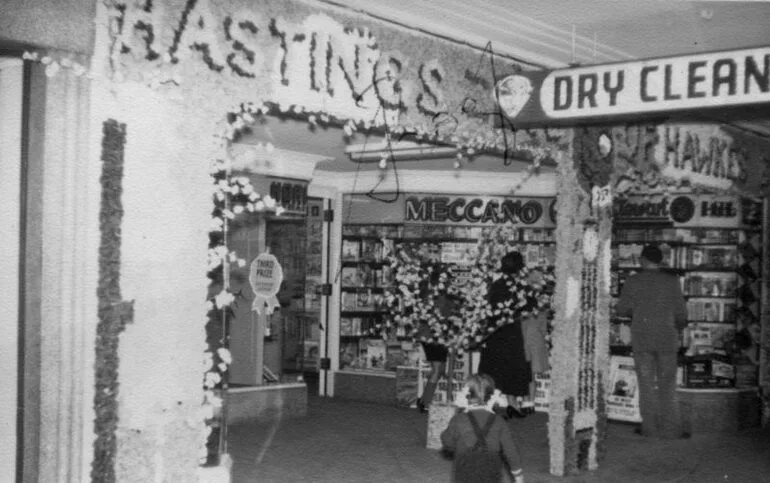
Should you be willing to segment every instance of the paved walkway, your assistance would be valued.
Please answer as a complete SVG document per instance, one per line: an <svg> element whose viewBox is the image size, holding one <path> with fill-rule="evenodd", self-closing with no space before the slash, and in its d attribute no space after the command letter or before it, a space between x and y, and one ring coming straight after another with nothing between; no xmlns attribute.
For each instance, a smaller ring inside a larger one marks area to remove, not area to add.
<svg viewBox="0 0 770 483"><path fill-rule="evenodd" d="M234 459L233 478L234 483L264 482L449 482L451 462L436 451L424 449L427 416L415 410L310 396L307 418L240 425L230 428L229 451ZM526 482L647 482L651 483L690 482L770 482L770 430L755 429L727 435L713 434L694 435L690 440L651 441L635 435L631 425L611 423L608 432L608 454L598 470L571 477L559 478L550 475L548 470L547 415L538 413L526 418L511 420L522 453Z"/></svg>

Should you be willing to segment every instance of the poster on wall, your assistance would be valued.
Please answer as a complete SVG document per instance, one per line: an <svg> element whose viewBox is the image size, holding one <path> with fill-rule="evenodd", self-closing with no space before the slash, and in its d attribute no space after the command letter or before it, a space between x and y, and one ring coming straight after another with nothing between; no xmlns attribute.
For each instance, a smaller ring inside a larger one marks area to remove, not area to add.
<svg viewBox="0 0 770 483"><path fill-rule="evenodd" d="M634 367L634 361L632 357L612 356L610 364L610 375L607 400L607 418L614 420L619 420L633 422L641 422L641 418L639 410L639 399L637 378Z"/></svg>

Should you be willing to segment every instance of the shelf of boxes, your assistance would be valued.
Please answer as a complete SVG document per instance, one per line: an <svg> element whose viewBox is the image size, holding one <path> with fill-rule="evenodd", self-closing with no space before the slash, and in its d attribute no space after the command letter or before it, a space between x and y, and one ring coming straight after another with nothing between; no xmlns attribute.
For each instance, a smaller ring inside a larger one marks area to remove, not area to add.
<svg viewBox="0 0 770 483"><path fill-rule="evenodd" d="M758 321L759 311L760 238L756 229L728 228L619 228L614 235L612 249L611 294L613 298L611 309L614 321L610 344L614 353L627 352L630 336L627 321L614 319L614 306L626 279L641 268L640 255L645 243L656 243L663 253L663 269L677 274L680 278L683 293L687 300L688 325L683 334L683 339L689 347L688 354L694 358L712 355L720 359L716 365L724 372L727 350L736 333L747 325ZM708 387L701 379L688 381L686 377L684 383L690 387ZM723 378L718 378L720 387L726 383Z"/></svg>

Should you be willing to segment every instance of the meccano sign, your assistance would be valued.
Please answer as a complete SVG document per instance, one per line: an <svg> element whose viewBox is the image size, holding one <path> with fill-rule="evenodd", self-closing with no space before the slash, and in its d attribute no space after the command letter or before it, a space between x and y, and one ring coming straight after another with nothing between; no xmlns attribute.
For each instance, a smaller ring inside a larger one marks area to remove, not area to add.
<svg viewBox="0 0 770 483"><path fill-rule="evenodd" d="M532 73L526 72L508 76L497 83L496 93L500 106L515 125L538 125L571 124L590 119L607 121L615 117L630 117L679 111L688 111L770 103L770 46L748 49L597 65Z"/></svg>
<svg viewBox="0 0 770 483"><path fill-rule="evenodd" d="M501 224L543 228L550 228L555 227L555 198L509 198L458 196L408 196L405 201L405 223L430 223L453 224L486 225L497 225Z"/></svg>

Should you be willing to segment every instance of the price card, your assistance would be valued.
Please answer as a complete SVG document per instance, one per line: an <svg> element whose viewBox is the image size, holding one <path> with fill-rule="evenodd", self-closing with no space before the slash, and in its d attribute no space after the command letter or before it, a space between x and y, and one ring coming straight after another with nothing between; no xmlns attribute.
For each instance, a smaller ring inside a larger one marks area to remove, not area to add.
<svg viewBox="0 0 770 483"><path fill-rule="evenodd" d="M610 185L607 185L602 187L596 186L592 187L592 202L593 206L598 207L604 207L608 206L612 204L612 195Z"/></svg>

